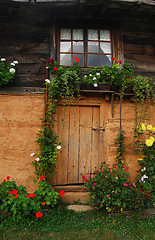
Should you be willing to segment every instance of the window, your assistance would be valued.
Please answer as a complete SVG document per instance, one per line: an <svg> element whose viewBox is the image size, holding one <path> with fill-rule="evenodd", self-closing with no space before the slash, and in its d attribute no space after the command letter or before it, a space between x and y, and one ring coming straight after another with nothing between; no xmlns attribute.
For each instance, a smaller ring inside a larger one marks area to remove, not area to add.
<svg viewBox="0 0 155 240"><path fill-rule="evenodd" d="M102 66L107 65L111 66L111 59L112 55L111 44L111 34L110 30L96 29L61 29L59 30L58 47L58 56L59 64L68 66L73 64L75 56L79 58L81 60L80 61L79 65L83 67L94 66Z"/></svg>

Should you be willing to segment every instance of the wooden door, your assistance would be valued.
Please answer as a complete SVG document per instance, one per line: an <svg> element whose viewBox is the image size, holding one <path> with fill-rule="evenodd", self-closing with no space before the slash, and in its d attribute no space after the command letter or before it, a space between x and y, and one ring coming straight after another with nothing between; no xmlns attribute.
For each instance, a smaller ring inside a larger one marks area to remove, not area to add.
<svg viewBox="0 0 155 240"><path fill-rule="evenodd" d="M67 106L69 107L59 106L58 111L57 123L55 127L56 134L59 136L58 141L60 141L62 146L61 151L58 156L57 170L57 174L55 178L54 185L61 185L72 184L83 183L82 176L90 173L94 173L98 169L101 162L104 161L104 156L102 152L103 148L103 138L104 130L102 125L103 121L101 118L100 110L100 105L80 105L76 106Z"/></svg>

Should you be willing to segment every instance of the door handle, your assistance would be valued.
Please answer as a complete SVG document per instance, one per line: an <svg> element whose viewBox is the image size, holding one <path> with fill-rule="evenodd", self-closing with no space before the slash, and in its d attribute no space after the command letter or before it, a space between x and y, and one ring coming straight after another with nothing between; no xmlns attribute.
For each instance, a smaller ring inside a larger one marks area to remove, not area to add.
<svg viewBox="0 0 155 240"><path fill-rule="evenodd" d="M105 131L105 129L103 128L92 128L92 130L97 131L95 130L101 131Z"/></svg>

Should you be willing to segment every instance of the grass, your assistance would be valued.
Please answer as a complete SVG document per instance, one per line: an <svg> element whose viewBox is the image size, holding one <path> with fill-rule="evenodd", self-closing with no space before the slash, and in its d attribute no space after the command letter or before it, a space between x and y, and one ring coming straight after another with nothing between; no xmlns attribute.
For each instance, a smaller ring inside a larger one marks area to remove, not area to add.
<svg viewBox="0 0 155 240"><path fill-rule="evenodd" d="M76 213L70 210L69 212L66 208L52 211L45 215L40 219L33 219L33 218L21 221L18 223L13 222L9 217L1 222L0 229L0 240L45 240L49 239L56 240L97 240L130 240L134 239L145 240L151 240L155 239L154 221L153 217L142 219L140 219L138 214L134 213L133 216L119 215L111 215L106 213L102 211L95 211L95 210L87 212Z"/></svg>

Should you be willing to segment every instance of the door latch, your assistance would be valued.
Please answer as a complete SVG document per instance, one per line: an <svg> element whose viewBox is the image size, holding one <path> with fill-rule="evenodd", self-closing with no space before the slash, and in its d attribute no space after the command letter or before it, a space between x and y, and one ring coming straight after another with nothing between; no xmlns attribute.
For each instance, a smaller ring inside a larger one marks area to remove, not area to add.
<svg viewBox="0 0 155 240"><path fill-rule="evenodd" d="M95 130L101 131L105 131L105 129L103 128L92 128L92 130L97 131Z"/></svg>

